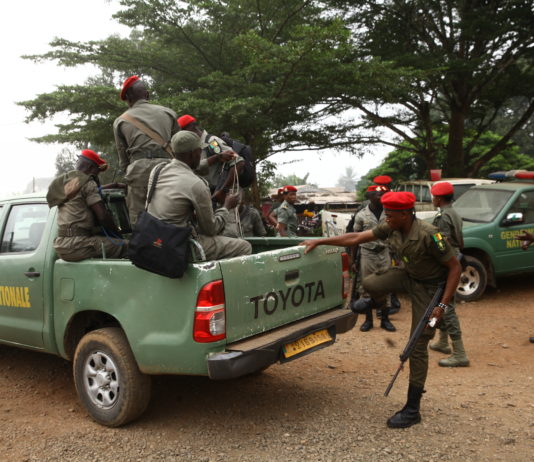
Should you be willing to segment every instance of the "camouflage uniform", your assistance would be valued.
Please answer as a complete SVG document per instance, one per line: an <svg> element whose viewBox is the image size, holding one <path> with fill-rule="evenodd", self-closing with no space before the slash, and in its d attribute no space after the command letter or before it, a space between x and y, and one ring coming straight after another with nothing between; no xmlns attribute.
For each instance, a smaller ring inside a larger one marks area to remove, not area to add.
<svg viewBox="0 0 534 462"><path fill-rule="evenodd" d="M120 258L126 255L126 246L122 240L96 235L100 230L90 207L103 200L98 190L97 184L92 178L87 180L75 195L58 207L58 236L54 242L54 248L61 259L68 261L79 261L90 258L98 258L103 256L103 247L107 258ZM81 173L77 171L77 176L82 177Z"/></svg>
<svg viewBox="0 0 534 462"><path fill-rule="evenodd" d="M455 308L455 300L453 299L450 304L450 308L444 313L440 327L440 340L429 347L434 350L448 353L452 352L448 346L448 340L447 335L450 336L453 346L454 354L449 358L443 359L438 362L442 366L465 366L469 364L463 345L460 324ZM462 219L454 209L449 205L441 206L439 211L434 218L433 224L447 240L451 246L455 255L459 256L463 241L462 236Z"/></svg>
<svg viewBox="0 0 534 462"><path fill-rule="evenodd" d="M260 214L257 209L251 206L245 205L239 208L239 216L241 228L244 237L252 237L256 236L261 237L266 236L266 231L261 218ZM229 211L229 214L223 234L224 236L238 238L240 237L239 229L236 218L236 209Z"/></svg>
<svg viewBox="0 0 534 462"><path fill-rule="evenodd" d="M128 121L118 117L114 122L113 129L119 157L119 167L126 172L125 181L128 185L128 192L126 200L132 225L136 222L137 216L144 208L148 190L147 185L151 170L164 159L170 159L170 155L159 144ZM156 132L165 140L170 140L173 134L179 131L175 112L168 108L150 103L146 100L139 100L126 112L132 117L139 120L149 128Z"/></svg>
<svg viewBox="0 0 534 462"><path fill-rule="evenodd" d="M428 223L415 218L409 233L404 238L400 231L391 229L386 223L382 223L373 228L373 234L379 239L387 239L391 248L402 262L403 267L392 267L381 274L373 274L364 279L363 286L373 299L383 301L389 292L407 292L412 300L412 315L411 332L415 328L436 291L440 282L446 281L448 272L444 264L454 256L454 252L448 242L442 238L437 229ZM428 368L428 343L434 335L435 329L425 328L410 357L410 384L419 389L423 388L426 380Z"/></svg>
<svg viewBox="0 0 534 462"><path fill-rule="evenodd" d="M296 211L293 205L289 204L286 200L277 209L277 218L278 222L286 225L286 237L297 237L297 231L298 221Z"/></svg>
<svg viewBox="0 0 534 462"><path fill-rule="evenodd" d="M219 235L224 230L229 212L226 208L222 207L213 212L210 192L206 181L195 174L188 165L174 158L170 163L161 170L153 196L147 211L154 216L166 222L181 226L193 225L195 229L194 236L202 246L208 260L213 260L251 254L251 245L243 239L235 239ZM152 182L153 172L149 181L149 186Z"/></svg>
<svg viewBox="0 0 534 462"><path fill-rule="evenodd" d="M233 150L222 139L216 136L208 134L208 133L205 129L201 136L201 146L202 150L200 163L195 172L200 176L207 180L211 191L213 193L218 185L220 175L223 171L235 166L237 164L245 160L239 156L235 159L229 162L224 163L220 162L215 162L210 165L208 163L208 157L224 151Z"/></svg>

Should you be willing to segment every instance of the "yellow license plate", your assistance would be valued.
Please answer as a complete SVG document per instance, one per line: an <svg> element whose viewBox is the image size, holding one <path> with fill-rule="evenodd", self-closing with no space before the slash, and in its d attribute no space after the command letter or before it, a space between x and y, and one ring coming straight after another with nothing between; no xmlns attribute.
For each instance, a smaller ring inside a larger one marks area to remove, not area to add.
<svg viewBox="0 0 534 462"><path fill-rule="evenodd" d="M326 329L325 329L312 333L302 338L290 343L286 344L283 349L285 358L289 358L305 351L323 343L327 342L332 341L332 337Z"/></svg>

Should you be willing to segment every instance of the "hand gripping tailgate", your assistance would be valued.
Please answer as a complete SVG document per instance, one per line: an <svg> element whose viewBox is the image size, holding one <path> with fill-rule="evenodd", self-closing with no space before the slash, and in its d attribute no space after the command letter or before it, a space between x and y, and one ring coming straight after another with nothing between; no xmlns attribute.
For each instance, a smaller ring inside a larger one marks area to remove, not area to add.
<svg viewBox="0 0 534 462"><path fill-rule="evenodd" d="M249 256L220 261L224 285L226 313L226 338L228 343L233 342L256 335L338 306L342 305L342 275L341 248L321 246L305 256L301 245L284 249L264 252Z"/></svg>

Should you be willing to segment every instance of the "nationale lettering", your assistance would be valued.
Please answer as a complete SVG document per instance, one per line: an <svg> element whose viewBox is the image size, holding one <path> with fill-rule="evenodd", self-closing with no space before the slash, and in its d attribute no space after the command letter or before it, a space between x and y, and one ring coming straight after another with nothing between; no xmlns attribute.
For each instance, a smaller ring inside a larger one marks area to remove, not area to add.
<svg viewBox="0 0 534 462"><path fill-rule="evenodd" d="M297 285L284 290L272 291L262 295L250 297L250 301L254 306L254 319L259 318L260 306L263 306L263 312L269 316L275 313L280 305L284 312L287 308L294 307L299 307L305 300L309 303L314 302L319 298L326 298L323 280L318 280L320 281L307 283L303 285Z"/></svg>
<svg viewBox="0 0 534 462"><path fill-rule="evenodd" d="M11 286L0 286L0 306L13 307L27 308L31 308L31 304L29 291L29 287Z"/></svg>

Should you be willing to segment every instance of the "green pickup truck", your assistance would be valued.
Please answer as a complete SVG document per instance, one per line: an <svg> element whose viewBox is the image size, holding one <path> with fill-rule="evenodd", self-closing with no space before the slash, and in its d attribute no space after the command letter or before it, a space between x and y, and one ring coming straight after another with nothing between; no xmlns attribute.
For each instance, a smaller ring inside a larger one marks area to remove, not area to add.
<svg viewBox="0 0 534 462"><path fill-rule="evenodd" d="M75 386L81 402L96 421L107 426L120 426L140 416L150 401L150 374L204 375L214 379L230 379L259 371L277 362L286 362L333 343L337 335L354 327L357 316L343 306L349 288L348 257L340 247L321 247L306 256L295 238L251 238L253 255L217 261L202 261L191 263L182 279L171 279L139 269L125 259L92 259L72 264L57 258L52 245L56 232L56 208L49 209L42 194L0 201L0 226L2 237L0 252L0 343L55 354L72 361ZM109 201L118 220L127 219L122 198L112 194Z"/></svg>
<svg viewBox="0 0 534 462"><path fill-rule="evenodd" d="M521 249L521 242L514 238L523 231L534 232L534 181L514 181L474 186L463 194L452 206L459 213L463 220L464 252L468 264L463 272L457 292L458 298L468 301L479 299L488 285L496 286L497 277L530 271L534 271L534 258L531 252L526 252Z"/></svg>

